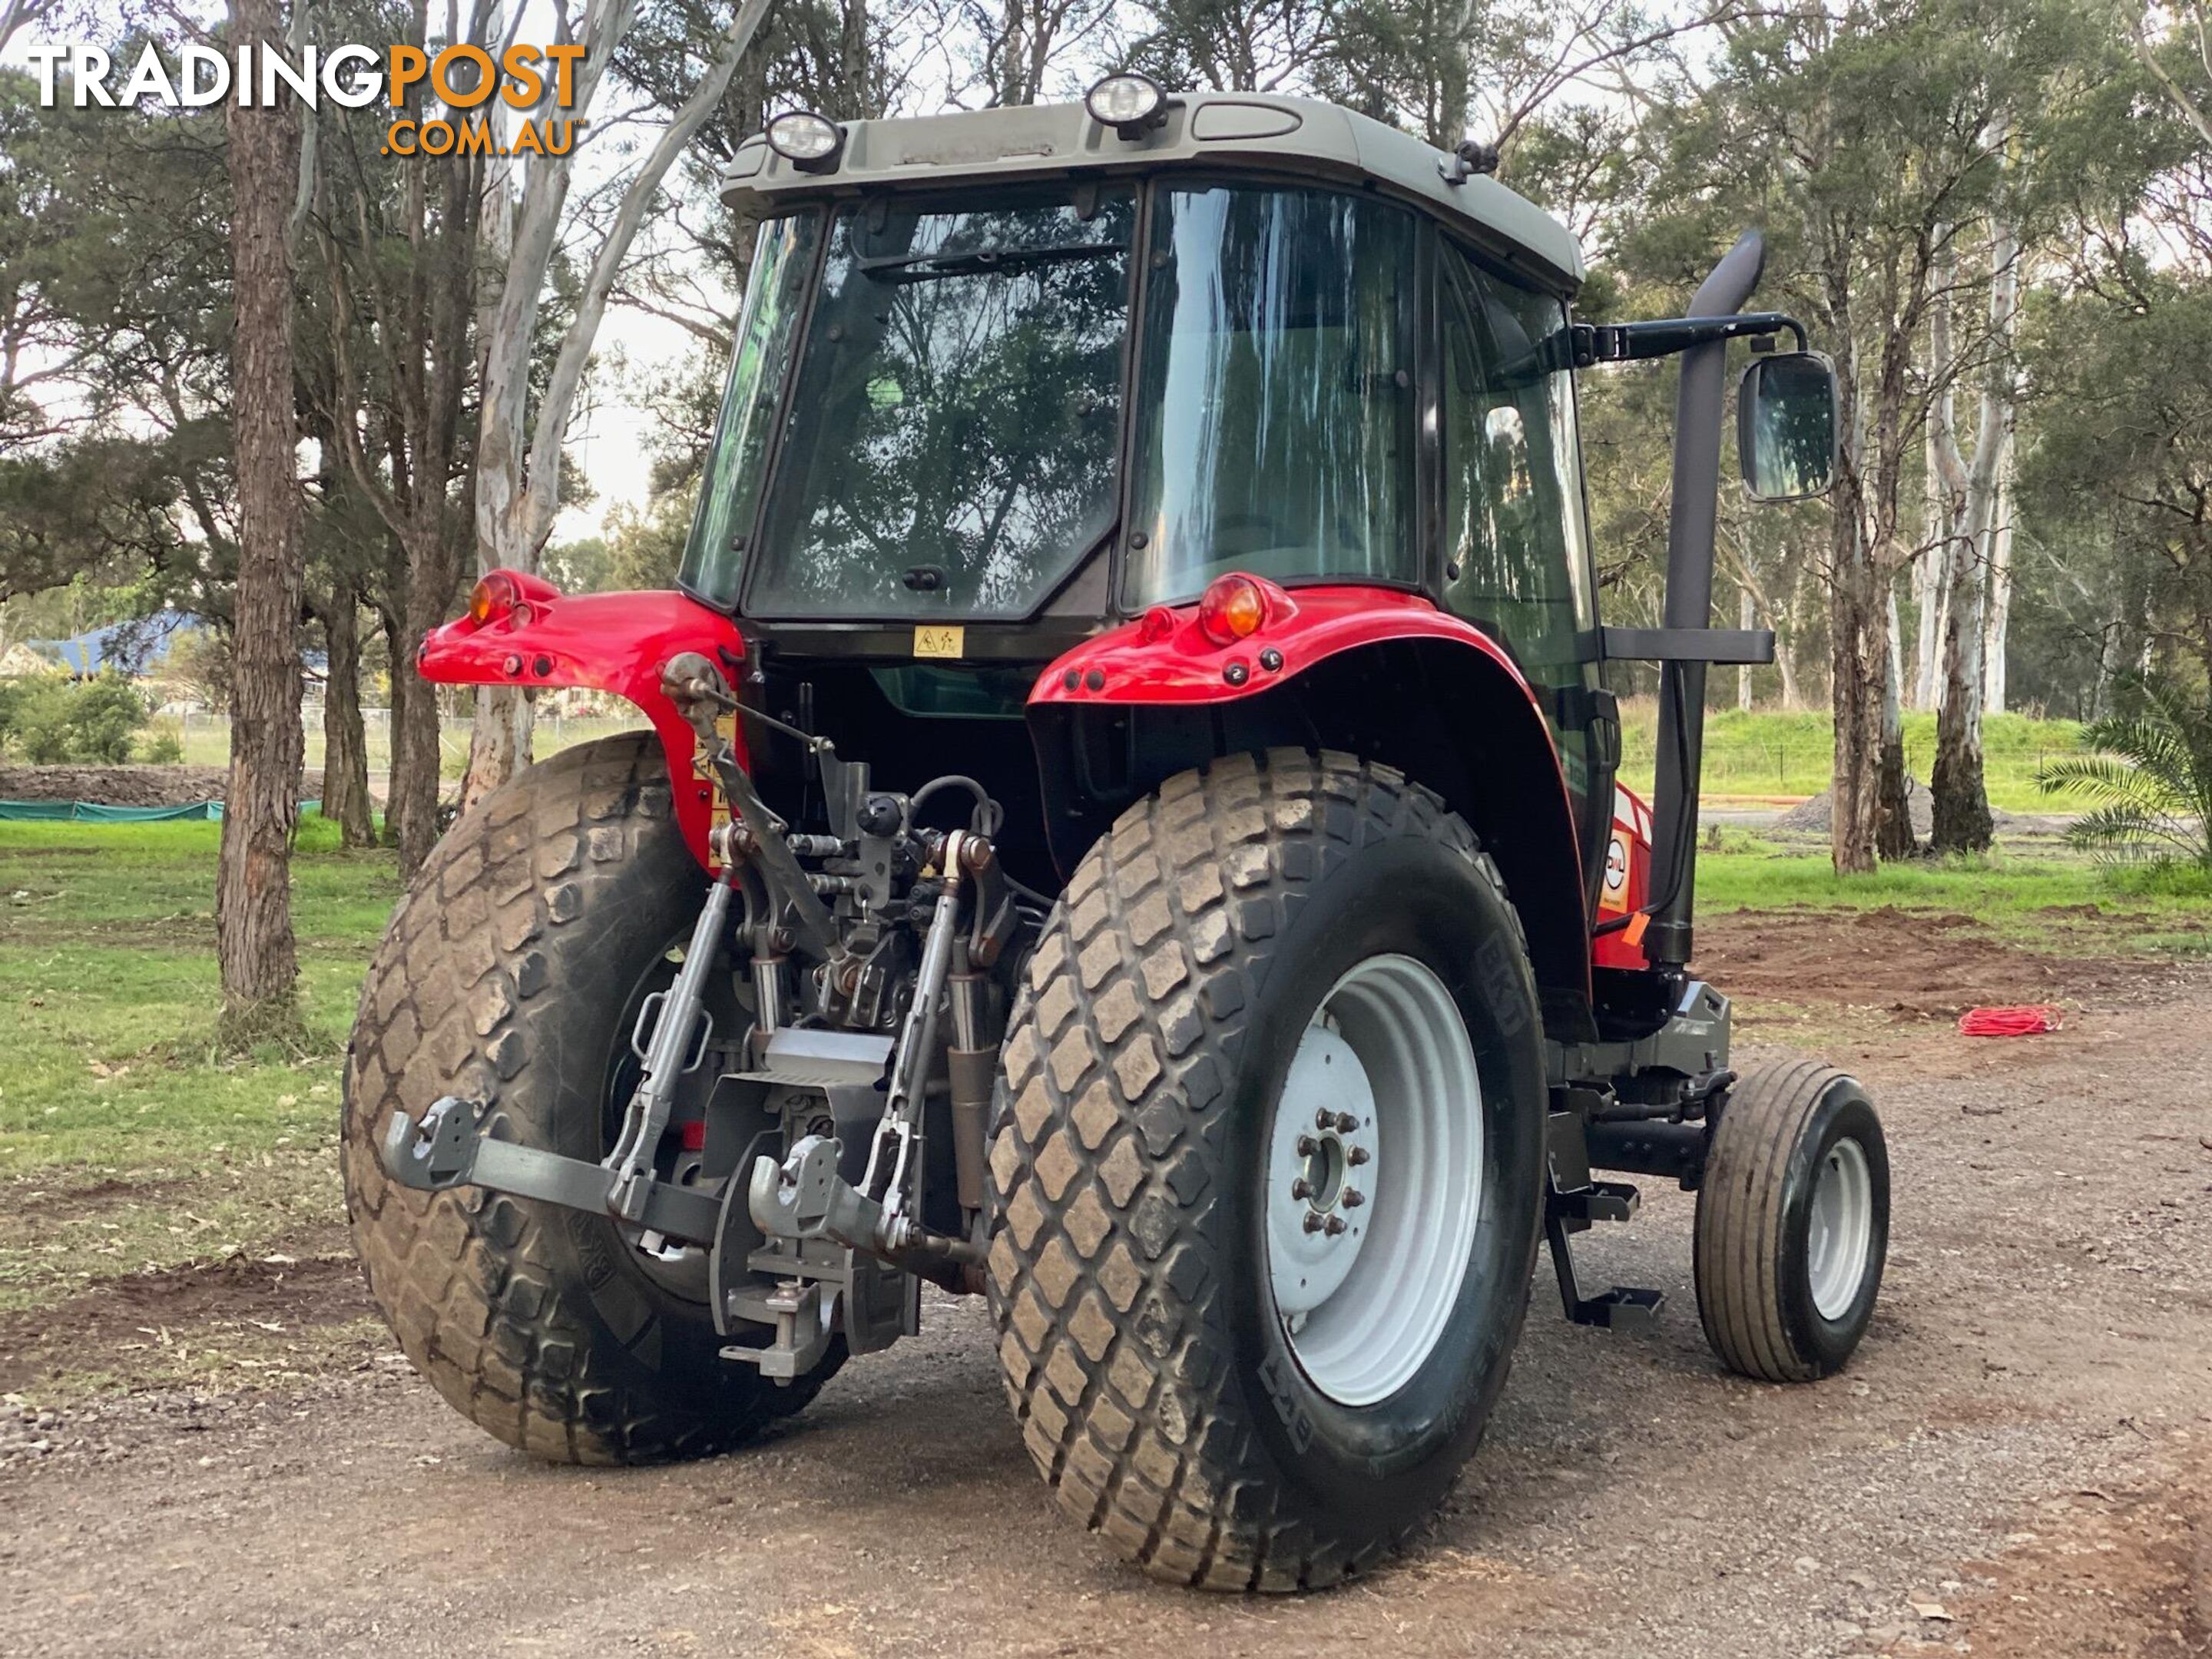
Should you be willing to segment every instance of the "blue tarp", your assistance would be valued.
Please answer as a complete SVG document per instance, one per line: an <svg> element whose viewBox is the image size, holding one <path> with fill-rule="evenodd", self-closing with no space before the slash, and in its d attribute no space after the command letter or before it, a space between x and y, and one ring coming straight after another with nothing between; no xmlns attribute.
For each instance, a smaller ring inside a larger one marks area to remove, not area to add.
<svg viewBox="0 0 2212 1659"><path fill-rule="evenodd" d="M121 806L78 801L34 801L0 800L0 821L49 821L132 823L138 822L192 820L220 820L223 815L222 803L210 800L172 806ZM320 800L310 800L301 803L301 816L320 810Z"/></svg>
<svg viewBox="0 0 2212 1659"><path fill-rule="evenodd" d="M208 626L201 618L189 613L164 610L149 617L107 625L63 641L30 641L33 651L56 658L74 674L87 675L111 668L133 677L165 660L178 634L200 631Z"/></svg>

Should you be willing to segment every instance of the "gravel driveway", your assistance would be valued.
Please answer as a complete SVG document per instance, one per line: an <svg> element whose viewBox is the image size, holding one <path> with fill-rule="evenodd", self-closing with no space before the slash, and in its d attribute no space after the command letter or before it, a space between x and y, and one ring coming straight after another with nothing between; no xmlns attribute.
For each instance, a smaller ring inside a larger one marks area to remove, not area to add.
<svg viewBox="0 0 2212 1659"><path fill-rule="evenodd" d="M1172 1592L1133 1576L1058 1516L1003 1406L981 1308L935 1299L921 1339L848 1368L802 1419L759 1449L693 1467L615 1474L540 1467L489 1440L444 1407L392 1354L295 1389L234 1394L132 1393L51 1415L0 1418L0 1650L11 1654L1262 1654L1757 1656L1966 1651L2027 1656L2212 1654L2212 980L2169 969L2097 994L2058 1035L1982 1043L1838 1007L1823 1047L1867 1079L1887 1116L1898 1182L1890 1278L1872 1335L1844 1376L1808 1389L1770 1389L1723 1375L1704 1347L1690 1288L1689 1198L1652 1188L1635 1224L1589 1236L1589 1277L1663 1286L1670 1310L1648 1338L1577 1329L1559 1320L1547 1274L1492 1434L1432 1530L1397 1566L1348 1589L1292 1601ZM1808 1026L1752 1026L1753 1039L1814 1042Z"/></svg>

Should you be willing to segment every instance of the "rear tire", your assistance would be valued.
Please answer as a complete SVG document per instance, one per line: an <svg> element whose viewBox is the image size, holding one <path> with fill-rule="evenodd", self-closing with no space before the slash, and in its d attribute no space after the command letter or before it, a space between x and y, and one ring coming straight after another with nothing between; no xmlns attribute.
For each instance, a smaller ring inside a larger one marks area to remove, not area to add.
<svg viewBox="0 0 2212 1659"><path fill-rule="evenodd" d="M1730 1085L1715 1134L1696 1209L1693 1261L1698 1305L1709 1343L1725 1365L1745 1376L1775 1382L1802 1382L1832 1375L1846 1363L1864 1335L1878 1295L1886 1255L1889 1206L1889 1164L1880 1121L1862 1085L1846 1074L1814 1060L1754 1066Z"/></svg>
<svg viewBox="0 0 2212 1659"><path fill-rule="evenodd" d="M1005 1087L990 1158L994 1218L988 1283L1004 1377L1029 1449L1065 1510L1158 1578L1211 1588L1282 1590L1329 1584L1370 1566L1419 1526L1476 1444L1504 1381L1526 1309L1537 1233L1545 1083L1537 1002L1517 919L1468 826L1400 774L1341 755L1279 750L1181 775L1129 811L1085 859L1042 934L1005 1049ZM1272 1182L1290 1150L1275 1121L1284 1101L1310 1117L1315 1081L1292 1072L1358 1048L1362 1065L1393 1064L1375 1029L1391 1024L1465 1053L1480 1084L1459 1132L1375 1115L1373 1144L1361 1095L1344 1097L1361 1124L1313 1166L1372 1181L1372 1203L1342 1212L1386 1249L1395 1201L1415 1252L1450 1238L1435 1272L1455 1285L1443 1307L1389 1302L1389 1275L1342 1279L1359 1297L1324 1328L1322 1310L1285 1315ZM1460 1185L1422 1184L1409 1143L1465 1160ZM1413 1333L1378 1366L1356 1363L1363 1331ZM1389 1316L1359 1323L1368 1296Z"/></svg>
<svg viewBox="0 0 2212 1659"><path fill-rule="evenodd" d="M431 1195L386 1179L375 1152L381 1127L395 1109L415 1119L444 1094L489 1100L507 1138L594 1162L606 1152L611 1066L627 1049L626 1013L671 942L687 935L704 900L705 878L676 829L663 750L649 732L580 744L520 775L459 821L439 844L387 927L368 975L348 1055L340 1156L349 1218L372 1295L411 1362L454 1407L501 1440L547 1459L593 1465L710 1454L804 1406L836 1364L781 1390L751 1368L723 1360L708 1308L653 1271L608 1218L469 1188Z"/></svg>

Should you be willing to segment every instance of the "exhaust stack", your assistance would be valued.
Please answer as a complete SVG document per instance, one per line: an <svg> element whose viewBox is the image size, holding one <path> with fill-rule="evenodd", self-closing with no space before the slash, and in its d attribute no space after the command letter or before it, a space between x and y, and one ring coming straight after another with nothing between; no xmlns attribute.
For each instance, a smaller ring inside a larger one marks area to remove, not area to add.
<svg viewBox="0 0 2212 1659"><path fill-rule="evenodd" d="M1662 622L1666 629L1707 629L1711 624L1719 463L1725 392L1726 341L1717 340L1692 347L1681 356L1674 449L1667 580ZM1645 957L1654 967L1680 967L1691 956L1706 661L1668 660L1662 664L1654 812L1653 883L1666 897L1645 930ZM1765 264L1763 235L1747 229L1697 289L1686 314L1692 318L1733 316L1741 310L1758 284Z"/></svg>

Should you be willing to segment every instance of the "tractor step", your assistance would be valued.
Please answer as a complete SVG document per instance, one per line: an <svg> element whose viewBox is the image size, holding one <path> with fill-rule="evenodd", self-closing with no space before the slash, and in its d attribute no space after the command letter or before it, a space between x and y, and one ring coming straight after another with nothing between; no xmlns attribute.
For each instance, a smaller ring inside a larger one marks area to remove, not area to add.
<svg viewBox="0 0 2212 1659"><path fill-rule="evenodd" d="M1641 1332L1654 1328L1665 1297L1659 1290L1616 1286L1597 1296L1580 1300L1567 1310L1572 1322L1616 1329Z"/></svg>
<svg viewBox="0 0 2212 1659"><path fill-rule="evenodd" d="M1547 1127L1547 1182L1544 1227L1566 1316L1573 1322L1618 1330L1647 1330L1654 1325L1665 1297L1658 1290L1616 1286L1594 1296L1583 1294L1571 1255L1571 1237L1598 1222L1625 1221L1635 1215L1641 1203L1638 1190L1631 1183L1594 1180L1589 1170L1587 1123L1580 1110L1552 1112Z"/></svg>
<svg viewBox="0 0 2212 1659"><path fill-rule="evenodd" d="M1593 1296L1583 1293L1571 1255L1570 1234L1581 1227L1554 1210L1547 1211L1545 1224L1546 1236L1559 1284L1565 1313L1572 1322L1617 1330L1642 1331L1652 1328L1664 1302L1664 1293L1656 1289L1615 1286Z"/></svg>
<svg viewBox="0 0 2212 1659"><path fill-rule="evenodd" d="M1595 1180L1579 1190L1551 1194L1552 1212L1565 1219L1586 1223L1628 1220L1635 1215L1641 1203L1638 1189L1631 1183Z"/></svg>

